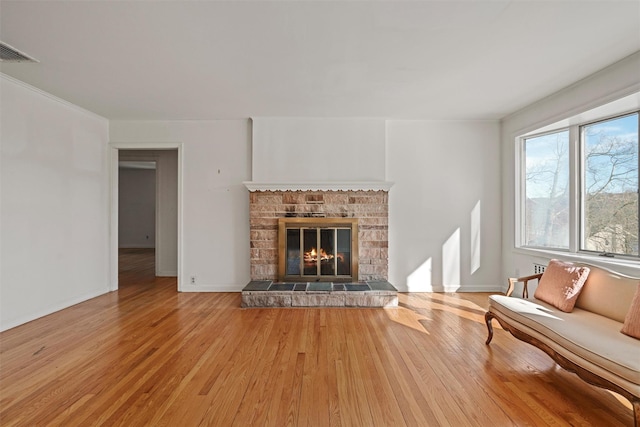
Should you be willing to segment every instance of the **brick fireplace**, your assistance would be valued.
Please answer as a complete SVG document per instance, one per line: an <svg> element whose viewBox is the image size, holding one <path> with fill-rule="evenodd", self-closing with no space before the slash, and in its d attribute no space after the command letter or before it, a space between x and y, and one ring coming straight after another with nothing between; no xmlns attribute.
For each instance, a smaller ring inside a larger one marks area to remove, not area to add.
<svg viewBox="0 0 640 427"><path fill-rule="evenodd" d="M362 183L286 184L265 184L246 182L249 193L251 264L251 281L242 291L242 307L394 307L398 305L397 289L387 281L389 246L389 182Z"/></svg>
<svg viewBox="0 0 640 427"><path fill-rule="evenodd" d="M386 121L382 119L252 117L252 181L243 182L250 193L250 281L242 290L242 307L381 307L398 306L397 289L388 282L388 196L393 183L386 180Z"/></svg>
<svg viewBox="0 0 640 427"><path fill-rule="evenodd" d="M357 255L357 277L353 277L352 281L372 281L387 280L388 274L388 190L323 190L319 189L303 190L255 190L250 189L250 273L252 281L271 280L279 280L278 272L279 260L278 224L280 218L330 218L357 219Z"/></svg>

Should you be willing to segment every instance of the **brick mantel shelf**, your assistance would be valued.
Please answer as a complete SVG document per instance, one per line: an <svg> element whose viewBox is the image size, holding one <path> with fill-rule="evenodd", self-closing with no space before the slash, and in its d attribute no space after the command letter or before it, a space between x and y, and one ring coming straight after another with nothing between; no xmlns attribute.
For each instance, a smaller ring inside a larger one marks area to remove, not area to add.
<svg viewBox="0 0 640 427"><path fill-rule="evenodd" d="M250 192L281 191L384 191L388 192L394 182L384 181L350 182L319 182L275 183L248 181L242 182Z"/></svg>

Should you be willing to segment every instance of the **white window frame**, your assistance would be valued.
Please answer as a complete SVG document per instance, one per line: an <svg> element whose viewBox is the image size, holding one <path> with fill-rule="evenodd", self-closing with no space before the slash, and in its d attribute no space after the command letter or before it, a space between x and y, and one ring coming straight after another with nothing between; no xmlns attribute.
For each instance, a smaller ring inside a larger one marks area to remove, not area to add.
<svg viewBox="0 0 640 427"><path fill-rule="evenodd" d="M616 254L612 257L605 257L593 251L581 250L580 246L582 229L582 221L581 214L583 207L582 193L584 184L582 171L584 159L581 143L581 127L635 113L640 114L640 105L635 105L615 108L597 108L517 136L515 140L515 177L516 181L515 192L515 249L520 252L536 255L570 257L585 261L594 260L603 264L617 264L637 266L640 256L633 256ZM525 189L526 178L525 174L526 168L525 139L541 136L569 129L569 249L526 246L523 242L526 210Z"/></svg>
<svg viewBox="0 0 640 427"><path fill-rule="evenodd" d="M570 252L574 249L572 237L572 222L574 213L573 178L574 164L573 166L574 140L571 127L564 126L556 129L547 130L537 133L535 132L529 133L518 138L518 147L517 154L519 158L519 169L517 174L518 190L519 188L517 202L519 206L519 211L517 219L518 226L516 230L516 235L517 247L536 250L552 250L560 252ZM530 246L523 243L526 223L524 217L526 213L526 150L525 148L526 140L569 130L569 193L569 217L570 225L569 248L550 248L539 246Z"/></svg>

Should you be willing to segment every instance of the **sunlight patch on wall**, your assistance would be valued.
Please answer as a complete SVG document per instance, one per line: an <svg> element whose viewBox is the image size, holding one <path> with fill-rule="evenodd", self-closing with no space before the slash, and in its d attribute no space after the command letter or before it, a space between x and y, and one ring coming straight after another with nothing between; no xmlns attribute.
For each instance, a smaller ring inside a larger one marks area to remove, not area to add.
<svg viewBox="0 0 640 427"><path fill-rule="evenodd" d="M471 212L471 255L470 274L474 273L480 268L481 260L481 203L479 200Z"/></svg>
<svg viewBox="0 0 640 427"><path fill-rule="evenodd" d="M409 292L423 292L432 290L432 258L430 257L410 274L407 278L407 288Z"/></svg>
<svg viewBox="0 0 640 427"><path fill-rule="evenodd" d="M457 228L452 234L447 241L443 244L442 251L442 260L443 284L446 291L454 291L460 287L460 228Z"/></svg>

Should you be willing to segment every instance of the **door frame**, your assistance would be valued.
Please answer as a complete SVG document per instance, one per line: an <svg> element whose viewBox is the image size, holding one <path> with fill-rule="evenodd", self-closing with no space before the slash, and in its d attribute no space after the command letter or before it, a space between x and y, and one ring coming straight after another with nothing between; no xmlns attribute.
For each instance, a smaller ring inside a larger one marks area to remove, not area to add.
<svg viewBox="0 0 640 427"><path fill-rule="evenodd" d="M182 284L187 282L182 279L183 265L182 257L183 249L183 160L183 143L175 142L109 142L109 149L110 202L109 222L110 246L109 250L110 256L109 271L110 275L109 290L114 291L118 289L118 250L119 246L118 231L118 215L119 203L118 199L119 193L118 189L119 177L118 164L120 150L177 150L177 249L177 290L182 292Z"/></svg>

